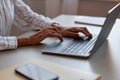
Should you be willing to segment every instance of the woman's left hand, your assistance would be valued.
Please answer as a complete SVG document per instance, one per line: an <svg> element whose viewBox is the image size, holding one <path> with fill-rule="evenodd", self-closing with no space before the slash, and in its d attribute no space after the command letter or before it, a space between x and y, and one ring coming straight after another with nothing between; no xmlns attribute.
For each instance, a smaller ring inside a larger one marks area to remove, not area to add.
<svg viewBox="0 0 120 80"><path fill-rule="evenodd" d="M58 32L60 32L62 36L67 37L71 37L76 38L80 37L78 33L80 32L89 37L90 38L92 38L92 34L90 33L86 27L63 27L59 25L55 25L52 27L58 28L56 29L60 31Z"/></svg>
<svg viewBox="0 0 120 80"><path fill-rule="evenodd" d="M70 28L63 28L61 31L62 36L71 37L75 38L80 37L78 33L81 32L82 33L90 38L92 38L92 34L90 33L86 27L72 27Z"/></svg>

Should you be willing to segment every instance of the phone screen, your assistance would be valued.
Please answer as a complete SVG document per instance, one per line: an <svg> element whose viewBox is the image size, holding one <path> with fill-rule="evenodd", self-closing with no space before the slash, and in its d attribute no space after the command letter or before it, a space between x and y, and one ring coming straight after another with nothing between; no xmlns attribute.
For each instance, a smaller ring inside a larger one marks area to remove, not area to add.
<svg viewBox="0 0 120 80"><path fill-rule="evenodd" d="M25 65L15 69L16 72L26 77L31 80L58 80L58 75L44 69L34 64L27 64Z"/></svg>

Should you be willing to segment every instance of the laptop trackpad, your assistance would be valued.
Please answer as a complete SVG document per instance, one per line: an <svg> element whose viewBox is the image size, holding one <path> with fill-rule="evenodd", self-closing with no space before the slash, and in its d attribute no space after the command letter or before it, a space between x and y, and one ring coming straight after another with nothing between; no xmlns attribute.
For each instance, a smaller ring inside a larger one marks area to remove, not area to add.
<svg viewBox="0 0 120 80"><path fill-rule="evenodd" d="M58 53L62 52L62 51L64 48L71 47L67 45L74 41L77 43L83 42L82 43L85 41L89 42L88 41L90 40L86 39L84 40L80 38L76 39L72 39L74 38L67 37L66 39L65 37L63 42L61 42L58 40L57 40L49 45L41 51L43 52L47 52L54 53Z"/></svg>
<svg viewBox="0 0 120 80"><path fill-rule="evenodd" d="M64 38L64 41L62 42L59 41L61 40L56 40L56 41L50 44L41 51L44 52L53 52L53 51L57 53L57 52L61 51L61 49L65 47L67 43L68 44L71 40L72 42L73 38Z"/></svg>

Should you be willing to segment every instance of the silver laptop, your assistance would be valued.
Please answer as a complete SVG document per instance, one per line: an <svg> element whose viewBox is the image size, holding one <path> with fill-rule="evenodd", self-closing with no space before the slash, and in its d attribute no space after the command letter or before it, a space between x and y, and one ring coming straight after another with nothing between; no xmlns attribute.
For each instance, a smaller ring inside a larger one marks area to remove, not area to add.
<svg viewBox="0 0 120 80"><path fill-rule="evenodd" d="M52 54L61 55L72 56L84 58L89 58L91 56L97 51L107 38L110 33L111 30L117 18L120 11L120 4L117 4L117 5L110 10L109 10L104 23L101 28L98 34L96 33L97 34L91 33L93 34L93 38L91 39L87 38L86 36L82 39L75 39L68 37L70 38L66 37L68 38L64 38L64 40L65 41L61 42L58 40L57 40L43 49L42 52L43 53ZM94 32L97 32L97 27L95 30L95 27L91 27L91 30L92 28Z"/></svg>

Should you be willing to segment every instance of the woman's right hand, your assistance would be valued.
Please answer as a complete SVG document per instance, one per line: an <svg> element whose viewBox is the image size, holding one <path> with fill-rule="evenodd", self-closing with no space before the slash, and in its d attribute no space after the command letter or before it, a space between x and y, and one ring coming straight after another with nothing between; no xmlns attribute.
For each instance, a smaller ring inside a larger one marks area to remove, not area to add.
<svg viewBox="0 0 120 80"><path fill-rule="evenodd" d="M49 37L54 37L58 38L62 43L63 39L62 36L60 32L57 28L51 27L49 28L45 28L39 31L35 34L27 38L17 38L18 43L18 47L25 46L33 45L37 45L38 44L46 38Z"/></svg>
<svg viewBox="0 0 120 80"><path fill-rule="evenodd" d="M58 38L62 43L63 39L62 36L60 32L57 28L51 27L49 28L45 28L41 30L35 34L29 37L30 41L32 45L38 44L46 38L49 37L54 37Z"/></svg>

